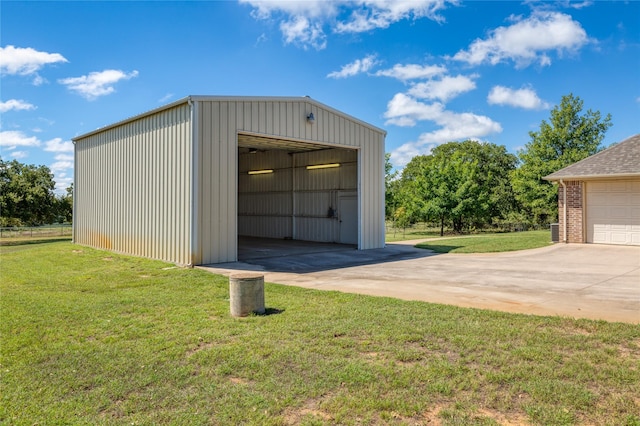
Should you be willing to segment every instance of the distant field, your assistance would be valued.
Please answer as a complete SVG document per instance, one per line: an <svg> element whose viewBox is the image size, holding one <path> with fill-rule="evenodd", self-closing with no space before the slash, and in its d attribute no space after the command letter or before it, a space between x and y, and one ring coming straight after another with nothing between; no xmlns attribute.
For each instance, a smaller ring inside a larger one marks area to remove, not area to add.
<svg viewBox="0 0 640 426"><path fill-rule="evenodd" d="M196 269L179 268L170 264L95 250L64 241L0 246L0 387L0 424L15 425L53 424L260 425L408 424L477 425L640 425L640 325L520 315L334 292L325 292L266 283L267 315L235 319L229 315L228 279Z"/></svg>

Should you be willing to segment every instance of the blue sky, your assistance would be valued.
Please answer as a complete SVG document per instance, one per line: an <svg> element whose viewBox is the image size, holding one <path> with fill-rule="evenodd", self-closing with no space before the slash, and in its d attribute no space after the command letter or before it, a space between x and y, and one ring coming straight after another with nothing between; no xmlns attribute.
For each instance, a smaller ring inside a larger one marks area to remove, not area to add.
<svg viewBox="0 0 640 426"><path fill-rule="evenodd" d="M190 95L307 96L387 130L386 151L392 153L392 163L399 169L415 155L424 154L439 143L472 139L496 143L515 153L530 141L529 132L537 130L563 95L572 93L584 100L584 108L612 114L613 127L606 133L605 146L640 132L640 2L543 2L415 0L291 1L224 1L0 2L1 127L0 146L2 159L50 166L60 192L73 179L73 137Z"/></svg>

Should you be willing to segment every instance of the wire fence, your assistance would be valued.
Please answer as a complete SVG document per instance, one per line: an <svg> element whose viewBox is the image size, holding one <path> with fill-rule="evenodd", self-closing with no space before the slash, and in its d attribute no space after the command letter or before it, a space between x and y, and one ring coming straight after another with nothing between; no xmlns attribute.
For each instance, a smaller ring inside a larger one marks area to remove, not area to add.
<svg viewBox="0 0 640 426"><path fill-rule="evenodd" d="M52 224L48 225L33 227L0 227L0 239L25 238L61 237L72 237L72 224Z"/></svg>
<svg viewBox="0 0 640 426"><path fill-rule="evenodd" d="M387 220L385 223L385 230L387 238L395 238L420 237L440 236L440 227L435 223L420 222L409 225L405 227L399 227L395 226L394 222ZM548 229L550 225L543 225L527 223L513 222L506 222L492 226L487 226L478 228L466 229L464 233L469 234L504 232L517 232ZM456 235L451 228L447 226L444 230L445 235Z"/></svg>

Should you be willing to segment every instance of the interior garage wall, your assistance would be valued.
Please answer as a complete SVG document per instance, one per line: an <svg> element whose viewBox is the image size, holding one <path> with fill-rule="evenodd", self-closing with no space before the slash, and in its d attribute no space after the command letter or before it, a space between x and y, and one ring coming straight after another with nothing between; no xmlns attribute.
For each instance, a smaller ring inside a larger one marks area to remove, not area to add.
<svg viewBox="0 0 640 426"><path fill-rule="evenodd" d="M186 265L191 264L190 236L191 204L191 127L190 106L186 103L109 128L97 131L75 141L75 168L73 238L76 243L123 253L168 261Z"/></svg>
<svg viewBox="0 0 640 426"><path fill-rule="evenodd" d="M300 153L289 153L282 151L270 151L239 155L238 228L238 235L274 238L287 238L310 241L329 242L341 242L340 237L341 215L339 199L343 195L357 196L357 151L342 149L329 149ZM340 167L312 170L307 170L306 165L340 163ZM270 174L248 175L249 170L274 170ZM356 217L353 222L357 224L357 212L352 212Z"/></svg>
<svg viewBox="0 0 640 426"><path fill-rule="evenodd" d="M384 144L385 132L307 98L271 98L205 97L193 96L195 120L194 171L194 185L197 193L195 223L198 239L194 245L194 264L202 264L235 261L237 256L238 206L238 158L237 137L240 132L270 137L325 144L336 147L354 148L358 150L358 174L360 225L359 249L384 247ZM315 117L315 124L307 123L306 116L312 112Z"/></svg>

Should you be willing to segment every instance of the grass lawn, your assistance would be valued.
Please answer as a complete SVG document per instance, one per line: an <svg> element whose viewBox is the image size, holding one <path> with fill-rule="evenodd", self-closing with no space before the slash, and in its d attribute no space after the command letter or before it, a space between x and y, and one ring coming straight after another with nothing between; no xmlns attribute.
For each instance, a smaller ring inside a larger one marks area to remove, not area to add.
<svg viewBox="0 0 640 426"><path fill-rule="evenodd" d="M551 244L551 236L549 231L545 230L533 231L493 234L483 234L460 237L445 238L418 244L415 247L431 250L438 253L484 253L514 251L537 248L547 246Z"/></svg>
<svg viewBox="0 0 640 426"><path fill-rule="evenodd" d="M585 424L640 425L640 325L510 314L268 284L265 288L268 315L237 319L229 316L228 279L196 269L176 268L169 264L95 250L65 242L0 246L0 339L0 423L10 425L56 424L149 424L168 425L405 424L484 425L507 424Z"/></svg>

